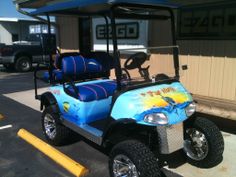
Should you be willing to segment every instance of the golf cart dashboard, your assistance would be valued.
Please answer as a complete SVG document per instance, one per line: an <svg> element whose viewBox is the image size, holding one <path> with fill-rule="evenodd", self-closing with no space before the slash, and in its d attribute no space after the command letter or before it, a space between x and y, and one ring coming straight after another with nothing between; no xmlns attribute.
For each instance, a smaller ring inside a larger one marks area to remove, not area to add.
<svg viewBox="0 0 236 177"><path fill-rule="evenodd" d="M167 75L163 74L158 74L156 77L151 80L148 81L144 80L137 80L139 79L135 80L136 79L129 81L122 81L122 87L123 85L122 89L125 90L131 90L144 87L156 85L161 84L170 84L174 82L179 82L177 78L173 77L168 77Z"/></svg>

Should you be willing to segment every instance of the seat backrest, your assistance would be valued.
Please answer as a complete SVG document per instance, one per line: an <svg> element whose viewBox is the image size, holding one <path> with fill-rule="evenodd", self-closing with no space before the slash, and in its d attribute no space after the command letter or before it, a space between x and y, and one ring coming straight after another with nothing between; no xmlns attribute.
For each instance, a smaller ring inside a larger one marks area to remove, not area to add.
<svg viewBox="0 0 236 177"><path fill-rule="evenodd" d="M103 67L103 70L105 70L109 71L114 68L114 60L112 56L105 52L99 51L95 51L97 52L91 52L87 54L82 54L87 58L93 58L97 60Z"/></svg>
<svg viewBox="0 0 236 177"><path fill-rule="evenodd" d="M62 61L64 57L73 56L77 56L81 54L77 52L68 52L66 53L62 53L58 55L56 55L56 59L55 60L54 65L56 69L62 69Z"/></svg>
<svg viewBox="0 0 236 177"><path fill-rule="evenodd" d="M81 55L67 56L62 57L61 69L64 75L68 76L75 80L90 79L98 78L103 77L108 78L110 75L110 70L112 67L111 65L112 61L109 61L112 57L103 53L101 54L96 53L92 53L90 54L85 57Z"/></svg>

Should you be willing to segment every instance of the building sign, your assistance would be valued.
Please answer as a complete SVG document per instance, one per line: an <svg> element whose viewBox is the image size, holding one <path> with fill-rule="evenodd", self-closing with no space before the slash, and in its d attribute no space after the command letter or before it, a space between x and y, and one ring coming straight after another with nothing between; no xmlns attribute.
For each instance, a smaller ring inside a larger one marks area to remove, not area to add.
<svg viewBox="0 0 236 177"><path fill-rule="evenodd" d="M116 22L116 33L118 41L118 49L126 49L139 48L143 48L147 46L148 28L148 22L144 20L125 20L117 19ZM106 49L107 29L104 18L95 18L92 20L93 32L93 44L94 42L93 49L96 50L100 50L105 51ZM108 28L109 32L109 48L112 52L113 48L112 41L111 39L112 35L112 30L110 24ZM140 51L147 51L145 50L137 50Z"/></svg>
<svg viewBox="0 0 236 177"><path fill-rule="evenodd" d="M116 26L116 34L118 39L137 39L139 36L139 23L137 22L128 22L126 23L118 23ZM96 38L99 39L106 39L107 37L107 29L106 25L97 25L96 28ZM108 28L109 32L109 37L111 40L112 35L112 31L111 26L110 24Z"/></svg>
<svg viewBox="0 0 236 177"><path fill-rule="evenodd" d="M178 33L179 38L215 38L224 39L228 38L233 39L231 38L236 38L236 2L231 4L208 5L205 5L201 7L199 6L185 7L181 9L180 10L179 14Z"/></svg>

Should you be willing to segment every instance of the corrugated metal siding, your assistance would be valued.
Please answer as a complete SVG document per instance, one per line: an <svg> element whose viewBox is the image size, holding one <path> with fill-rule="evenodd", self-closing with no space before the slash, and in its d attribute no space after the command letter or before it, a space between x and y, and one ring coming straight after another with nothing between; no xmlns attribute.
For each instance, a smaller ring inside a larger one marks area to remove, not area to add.
<svg viewBox="0 0 236 177"><path fill-rule="evenodd" d="M192 93L212 97L225 99L232 100L236 101L236 51L235 49L236 45L236 41L232 41L216 40L215 41L199 40L194 41L192 40L187 40L183 41L179 41L180 49L181 52L180 59L181 64L188 64L188 70L181 73L185 74L181 76L181 80L185 85Z"/></svg>

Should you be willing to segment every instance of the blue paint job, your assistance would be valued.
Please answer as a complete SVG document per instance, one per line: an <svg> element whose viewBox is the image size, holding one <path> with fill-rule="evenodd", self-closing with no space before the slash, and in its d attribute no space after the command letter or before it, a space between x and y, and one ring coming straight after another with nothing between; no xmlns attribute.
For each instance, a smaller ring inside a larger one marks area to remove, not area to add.
<svg viewBox="0 0 236 177"><path fill-rule="evenodd" d="M124 93L118 97L112 109L111 116L116 120L120 119L129 118L136 120L137 124L142 124L150 126L157 126L143 121L145 115L153 113L163 113L167 116L169 121L169 125L177 124L183 121L188 118L185 112L185 108L193 101L191 96L186 90L179 82L177 82L170 84L165 84L147 87L129 91ZM77 125L81 127L91 122L102 119L106 118L111 115L109 115L111 107L112 97L111 95L108 97L98 100L89 101L85 102L70 96L64 92L62 85L51 86L49 90L53 93L58 103L59 108L64 118ZM115 83L111 80L106 79L104 80L97 80L80 83L76 84L76 87L81 87L85 85L97 85L103 83L110 82ZM91 131L100 136L100 132L93 131L93 129L89 129L88 131Z"/></svg>
<svg viewBox="0 0 236 177"><path fill-rule="evenodd" d="M188 105L193 101L191 96L182 85L180 82L176 82L169 85L165 84L154 86L138 89L126 92L119 97L116 101L114 105L112 110L111 115L116 120L124 118L131 118L135 120L140 124L151 125L143 121L145 115L152 113L156 113L161 112L165 114L168 118L170 125L179 123L183 121L187 118L184 108ZM175 105L172 105L164 100L163 97L167 97L171 99L171 100L175 100Z"/></svg>
<svg viewBox="0 0 236 177"><path fill-rule="evenodd" d="M55 97L57 101L60 111L65 119L66 119L78 125L86 124L94 121L108 117L110 111L112 98L110 96L104 99L91 101L89 102L80 101L80 100L70 96L66 93L64 92L63 87L62 85L57 85L49 88L49 90ZM76 84L76 86L80 86L88 84L97 84L101 82L107 82L112 80L104 79L106 80L98 80L80 83ZM63 108L66 105L68 109Z"/></svg>

